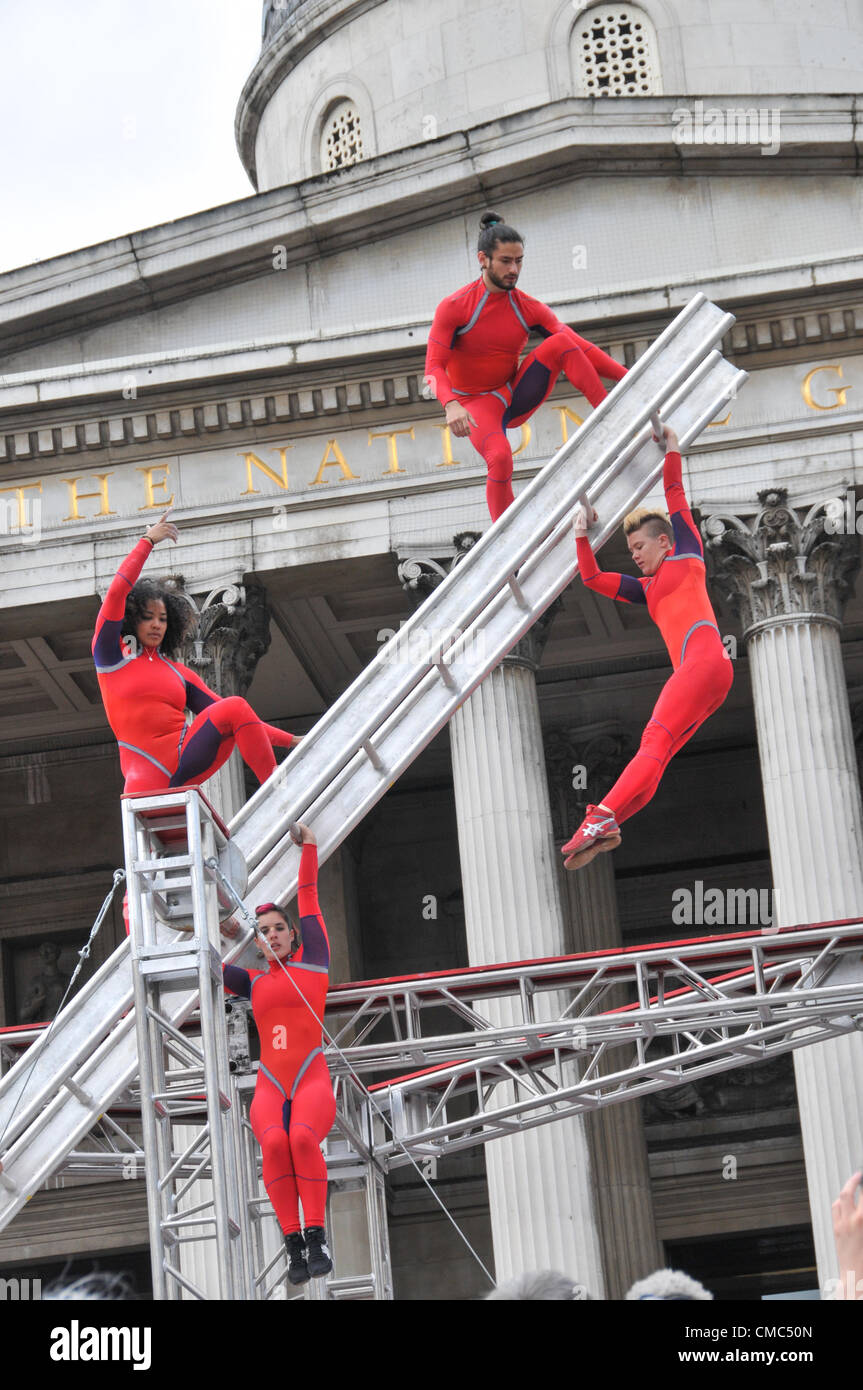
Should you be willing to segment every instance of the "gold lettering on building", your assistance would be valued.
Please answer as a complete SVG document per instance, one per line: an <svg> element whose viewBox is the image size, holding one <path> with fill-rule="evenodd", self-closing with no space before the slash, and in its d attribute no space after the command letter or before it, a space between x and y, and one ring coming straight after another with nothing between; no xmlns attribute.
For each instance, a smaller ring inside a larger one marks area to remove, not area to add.
<svg viewBox="0 0 863 1390"><path fill-rule="evenodd" d="M818 373L826 371L835 371L839 377L843 377L842 363L819 365L808 372L803 382L801 390L805 402L810 408L818 410L830 410L843 406L846 402L847 391L853 388L847 384L840 387L824 387L828 391L836 395L836 401L831 405L822 405L814 400L812 392L812 380Z"/></svg>
<svg viewBox="0 0 863 1390"><path fill-rule="evenodd" d="M569 407L556 407L560 417L561 435L562 443L566 443L569 439L568 422L572 423L578 428L583 422L583 418L574 413Z"/></svg>
<svg viewBox="0 0 863 1390"><path fill-rule="evenodd" d="M388 442L388 456L389 466L382 476L387 476L392 474L405 473L406 470L399 466L396 440L399 435L408 435L413 441L415 437L414 427L404 429L381 432L369 432L368 443L370 447L374 440L385 438Z"/></svg>
<svg viewBox="0 0 863 1390"><path fill-rule="evenodd" d="M160 489L166 494L170 466L168 463L138 468L135 470L145 475L148 501L137 509L141 510L170 507L174 501L174 494L157 498L154 494ZM162 469L163 477L153 477Z"/></svg>
<svg viewBox="0 0 863 1390"><path fill-rule="evenodd" d="M357 480L357 476L352 472L336 439L330 439L327 443L323 458L316 476L313 480L312 486L326 482L323 476L325 469L331 467L339 467L345 480Z"/></svg>
<svg viewBox="0 0 863 1390"><path fill-rule="evenodd" d="M289 490L289 483L287 470L286 453L293 445L277 448L281 461L281 475L272 469L253 452L245 452L240 454L246 463L247 483L247 488L240 496L247 496L257 494L261 491L253 486L252 467L256 468L278 486L281 490Z"/></svg>
<svg viewBox="0 0 863 1390"><path fill-rule="evenodd" d="M532 433L531 425L526 422L521 427L521 442L518 448L513 451L513 459L519 456L529 445L531 441Z"/></svg>
<svg viewBox="0 0 863 1390"><path fill-rule="evenodd" d="M35 483L9 486L0 488L0 494L7 493L14 493L17 500L17 529L20 531L31 524L27 514L27 499L23 496L27 490L37 490L41 495L42 491L42 484L41 480Z"/></svg>
<svg viewBox="0 0 863 1390"><path fill-rule="evenodd" d="M455 460L452 451L452 434L449 425L438 426L437 427L442 433L443 459L435 466L439 467L446 466L458 466L459 461Z"/></svg>
<svg viewBox="0 0 863 1390"><path fill-rule="evenodd" d="M108 480L114 473L88 475L96 478L100 484L99 491L80 494L77 490L77 484L84 475L79 475L70 479L63 479L69 489L69 496L70 514L63 518L64 522L89 518L82 517L78 509L78 503L82 500L97 498L100 500L100 509L92 516L103 516L118 514L110 508L108 494Z"/></svg>

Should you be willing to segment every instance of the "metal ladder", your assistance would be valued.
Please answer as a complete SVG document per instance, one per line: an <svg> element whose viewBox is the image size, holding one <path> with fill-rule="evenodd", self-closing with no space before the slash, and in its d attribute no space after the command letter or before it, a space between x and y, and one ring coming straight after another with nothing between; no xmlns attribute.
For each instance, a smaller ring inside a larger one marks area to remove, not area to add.
<svg viewBox="0 0 863 1390"><path fill-rule="evenodd" d="M305 738L287 766L282 765L230 824L231 838L222 845L225 872L246 900L287 900L296 890L300 856L288 834L288 824L304 817L314 822L323 863L486 676L574 577L577 568L569 518L580 497L601 503L603 515L593 541L598 548L661 474L663 457L646 422L658 411L675 427L684 449L736 393L746 374L730 366L714 348L735 321L699 294L690 302L487 533ZM138 1068L133 1001L136 985L125 941L0 1084L0 1228L10 1220L136 1075ZM167 1020L174 1028L195 1009L199 994L187 981L163 986ZM153 920L150 948L169 952L177 943L171 921L184 911L163 895L160 920ZM236 958L247 940L235 921L228 917L226 961ZM431 648L418 657L417 635L430 632Z"/></svg>

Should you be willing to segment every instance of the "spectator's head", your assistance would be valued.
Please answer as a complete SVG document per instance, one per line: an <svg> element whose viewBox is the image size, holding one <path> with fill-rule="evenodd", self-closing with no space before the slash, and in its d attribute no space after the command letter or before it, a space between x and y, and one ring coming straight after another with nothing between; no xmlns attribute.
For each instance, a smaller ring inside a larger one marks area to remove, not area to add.
<svg viewBox="0 0 863 1390"><path fill-rule="evenodd" d="M696 1280L681 1271L669 1269L661 1269L635 1283L626 1294L626 1301L694 1301L713 1300L713 1295Z"/></svg>
<svg viewBox="0 0 863 1390"><path fill-rule="evenodd" d="M577 1283L565 1275L555 1271L539 1271L520 1275L498 1286L487 1295L484 1301L501 1300L513 1301L528 1300L559 1301L588 1300L592 1297L585 1286Z"/></svg>

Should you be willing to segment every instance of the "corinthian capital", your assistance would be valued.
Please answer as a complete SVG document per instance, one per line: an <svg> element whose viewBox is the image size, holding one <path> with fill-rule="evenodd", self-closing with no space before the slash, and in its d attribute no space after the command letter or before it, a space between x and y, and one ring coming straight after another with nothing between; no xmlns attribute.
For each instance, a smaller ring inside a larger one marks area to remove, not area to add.
<svg viewBox="0 0 863 1390"><path fill-rule="evenodd" d="M627 731L613 723L577 728L555 728L544 734L543 741L550 796L554 834L557 839L566 839L572 826L583 818L587 804L598 802L616 780L635 751L634 742Z"/></svg>
<svg viewBox="0 0 863 1390"><path fill-rule="evenodd" d="M836 497L826 498L807 509L789 505L786 490L778 488L758 492L759 510L754 517L743 518L734 514L714 513L702 523L709 577L741 621L745 636L762 625L786 621L828 621L838 626L859 565L859 547L856 533L846 534L835 523L843 504Z"/></svg>
<svg viewBox="0 0 863 1390"><path fill-rule="evenodd" d="M183 595L194 611L195 621L184 642L181 659L199 674L209 686L222 696L245 695L251 684L257 664L270 645L269 616L265 590L262 585L226 583L218 586L198 599L184 590Z"/></svg>

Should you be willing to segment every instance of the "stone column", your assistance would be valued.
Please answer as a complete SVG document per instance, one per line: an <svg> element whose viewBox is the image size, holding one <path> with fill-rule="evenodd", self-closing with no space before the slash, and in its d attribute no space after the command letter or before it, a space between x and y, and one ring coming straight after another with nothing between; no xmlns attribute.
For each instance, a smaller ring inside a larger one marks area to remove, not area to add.
<svg viewBox="0 0 863 1390"><path fill-rule="evenodd" d="M473 965L558 955L566 951L564 920L552 832L535 674L549 620L547 614L450 719L450 732L469 959ZM602 1261L589 1148L582 1119L571 1118L489 1143L485 1150L497 1282L531 1270L556 1268L586 1286L594 1296L603 1297ZM494 1007L494 1020L500 1027L517 1021L513 1008L503 1003ZM559 1017L559 1002L543 994L537 1004L548 1018ZM414 590L418 589L416 562L409 572ZM469 537L459 537L457 548L469 549Z"/></svg>
<svg viewBox="0 0 863 1390"><path fill-rule="evenodd" d="M752 519L715 515L704 524L708 559L719 587L741 620L748 651L773 874L781 926L863 915L863 816L848 698L840 645L841 615L859 565L858 537L841 533L842 508L835 498L801 513L788 505L785 490L759 492L760 512ZM853 1034L793 1052L820 1286L837 1274L830 1206L863 1155L863 1036Z"/></svg>
<svg viewBox="0 0 863 1390"><path fill-rule="evenodd" d="M664 1265L663 1250L656 1231L641 1103L635 1099L622 1104L604 1107L585 1117L593 1164L607 1297L621 1300L634 1282ZM628 734L611 724L588 729L551 731L545 741L555 847L558 851L584 817L587 803L596 803L634 752L635 744ZM612 949L623 945L618 913L613 854L600 854L582 871L565 873L558 855L568 933L568 949L576 953ZM610 1010L632 1001L624 988L612 990L602 1006ZM600 1064L603 1072L611 1072L616 1066L614 1053Z"/></svg>

